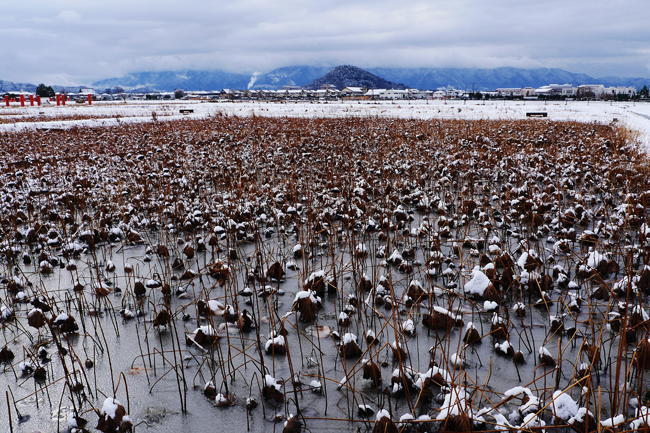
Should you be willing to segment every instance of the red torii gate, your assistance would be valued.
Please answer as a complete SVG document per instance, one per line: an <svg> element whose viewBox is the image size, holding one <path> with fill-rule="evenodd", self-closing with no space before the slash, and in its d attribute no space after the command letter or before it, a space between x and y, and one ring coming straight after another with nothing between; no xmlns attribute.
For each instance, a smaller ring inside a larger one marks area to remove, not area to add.
<svg viewBox="0 0 650 433"><path fill-rule="evenodd" d="M41 106L41 97L39 96L34 97L34 95L29 95L28 99L29 99L30 106L34 106L35 102L38 106ZM13 99L10 99L9 95L7 94L8 95L4 95L4 102L6 107L10 107L11 102L17 102ZM22 95L19 95L18 103L19 101L21 107L25 107L26 105L26 100L25 96L21 94Z"/></svg>
<svg viewBox="0 0 650 433"><path fill-rule="evenodd" d="M4 102L6 107L10 107L12 102L19 102L21 107L26 107L26 99L24 94L19 95L18 101L9 97L9 94L4 94ZM50 98L51 101L55 101L57 106L65 105L68 100L67 95L63 94L56 94L54 98ZM35 102L39 106L41 106L41 97L39 96L29 95L28 99L29 99L30 106L34 106ZM90 92L87 96L87 101L88 105L92 105L93 101L93 96Z"/></svg>

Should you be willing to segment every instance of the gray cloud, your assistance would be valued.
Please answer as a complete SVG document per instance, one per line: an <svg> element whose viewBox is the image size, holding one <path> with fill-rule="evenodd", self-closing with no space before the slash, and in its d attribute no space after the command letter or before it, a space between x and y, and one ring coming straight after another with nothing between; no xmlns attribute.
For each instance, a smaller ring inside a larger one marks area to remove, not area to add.
<svg viewBox="0 0 650 433"><path fill-rule="evenodd" d="M64 84L85 82L133 71L172 69L209 68L250 72L294 64L328 64L351 63L362 66L559 67L595 75L631 75L650 76L650 28L647 24L647 0L539 0L530 3L517 0L391 1L379 0L343 1L277 1L246 0L233 2L197 0L174 1L168 0L24 0L3 5L3 23L0 29L0 78L18 81L40 81Z"/></svg>

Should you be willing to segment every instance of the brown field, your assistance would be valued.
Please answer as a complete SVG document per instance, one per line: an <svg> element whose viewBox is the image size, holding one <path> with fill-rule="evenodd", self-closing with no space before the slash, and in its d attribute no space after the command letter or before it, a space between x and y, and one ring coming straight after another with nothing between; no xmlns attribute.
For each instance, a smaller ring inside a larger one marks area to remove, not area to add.
<svg viewBox="0 0 650 433"><path fill-rule="evenodd" d="M113 127L0 134L0 273L0 325L2 329L0 391L6 391L5 417L16 432L76 428L80 431L198 431L217 422L236 426L237 431L431 431L649 431L650 323L646 305L650 291L650 160L631 143L629 131L604 125L541 121L463 121L443 120L242 118L222 116L207 120L156 122Z"/></svg>

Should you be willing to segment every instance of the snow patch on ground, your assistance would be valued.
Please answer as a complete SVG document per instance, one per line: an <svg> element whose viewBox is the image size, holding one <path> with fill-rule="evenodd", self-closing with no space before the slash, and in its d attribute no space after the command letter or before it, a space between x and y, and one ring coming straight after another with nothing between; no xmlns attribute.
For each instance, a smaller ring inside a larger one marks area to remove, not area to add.
<svg viewBox="0 0 650 433"><path fill-rule="evenodd" d="M0 107L2 119L17 119L29 117L40 117L39 121L0 124L0 131L17 131L25 129L111 126L129 123L152 122L155 114L157 121L187 119L202 119L217 115L225 115L279 117L348 117L371 116L397 118L432 119L525 119L526 112L547 111L549 120L591 122L609 124L613 122L639 132L639 143L650 149L650 103L640 102L570 101L504 101L421 100L417 101L372 101L284 102L280 103L256 101L230 102L224 101L209 102L201 101L153 101L97 102L90 106L85 104L60 106L24 107ZM56 120L58 116L100 116L96 119L68 120ZM179 114L181 109L191 109L195 112L185 115Z"/></svg>

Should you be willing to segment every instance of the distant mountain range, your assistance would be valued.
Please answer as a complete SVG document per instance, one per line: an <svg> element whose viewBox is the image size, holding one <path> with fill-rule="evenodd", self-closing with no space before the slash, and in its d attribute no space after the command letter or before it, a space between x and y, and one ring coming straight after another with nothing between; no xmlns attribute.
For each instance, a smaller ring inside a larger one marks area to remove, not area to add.
<svg viewBox="0 0 650 433"><path fill-rule="evenodd" d="M19 83L8 81L0 80L0 94L11 92L32 92L32 93L36 91L37 85L29 83ZM52 86L55 91L59 92L63 91L69 93L77 92L81 87L87 87L85 86L60 86L56 85Z"/></svg>
<svg viewBox="0 0 650 433"><path fill-rule="evenodd" d="M177 89L190 90L218 90L226 88L237 89L246 89L251 78L249 74L239 74L216 70L211 71L191 70L179 71L140 72L128 74L122 77L105 79L92 83L93 87L97 89L120 87L129 90L149 90L172 91Z"/></svg>
<svg viewBox="0 0 650 433"><path fill-rule="evenodd" d="M28 91L32 92L35 91L36 87L35 85L26 83L16 83L8 81L0 80L0 93L10 92L15 91Z"/></svg>
<svg viewBox="0 0 650 433"><path fill-rule="evenodd" d="M267 89L271 90L281 88L285 86L306 86L315 80L323 76L333 69L331 66L289 66L275 69L267 73L263 73L253 74L248 84L247 88L260 90Z"/></svg>
<svg viewBox="0 0 650 433"><path fill-rule="evenodd" d="M502 87L537 87L547 84L562 84L567 83L575 85L599 83L609 86L630 86L638 88L650 82L650 78L604 77L598 78L585 74L571 72L555 68L544 68L528 69L507 67L488 69L466 68L366 68L362 70L386 81L386 86L402 84L406 87L431 90L449 86L465 90L491 90ZM324 77L335 68L328 66L302 66L279 67L267 73L244 74L219 71L194 70L132 73L123 77L104 80L93 83L94 88L102 88L120 86L129 89L172 91L176 89L193 90L213 90L225 88L240 89L280 89L286 86L294 86L309 87L315 82L325 83L334 76ZM346 85L362 85L360 81L348 80ZM339 86L342 82L332 83Z"/></svg>
<svg viewBox="0 0 650 433"><path fill-rule="evenodd" d="M555 68L540 68L530 69L506 67L489 69L467 68L371 68L370 71L389 80L402 82L413 88L433 90L437 88L450 86L458 89L469 90L492 90L499 88L539 87L548 84L563 84L567 83L576 86L584 84L603 84L607 86L631 86L639 89L645 84L650 83L650 78L606 77L596 78L586 74L571 72Z"/></svg>
<svg viewBox="0 0 650 433"><path fill-rule="evenodd" d="M121 87L127 90L152 91L195 90L246 89L280 89L286 86L299 86L304 87L324 84L364 86L363 82L382 87L406 87L431 90L448 86L470 91L491 90L502 87L536 87L553 83L560 84L569 83L574 85L600 83L609 86L630 86L638 88L650 83L650 78L606 77L596 78L586 74L569 72L561 69L551 68L528 69L507 67L489 69L467 68L367 68L363 69L347 66L348 71L330 66L301 66L281 67L265 73L256 72L252 74L211 70L194 70L143 72L131 73L121 77L100 80L92 83L92 87L101 90L108 88ZM34 91L36 84L0 81L0 92L17 91ZM73 91L76 87L52 86L58 89ZM327 74L336 71L332 76Z"/></svg>

